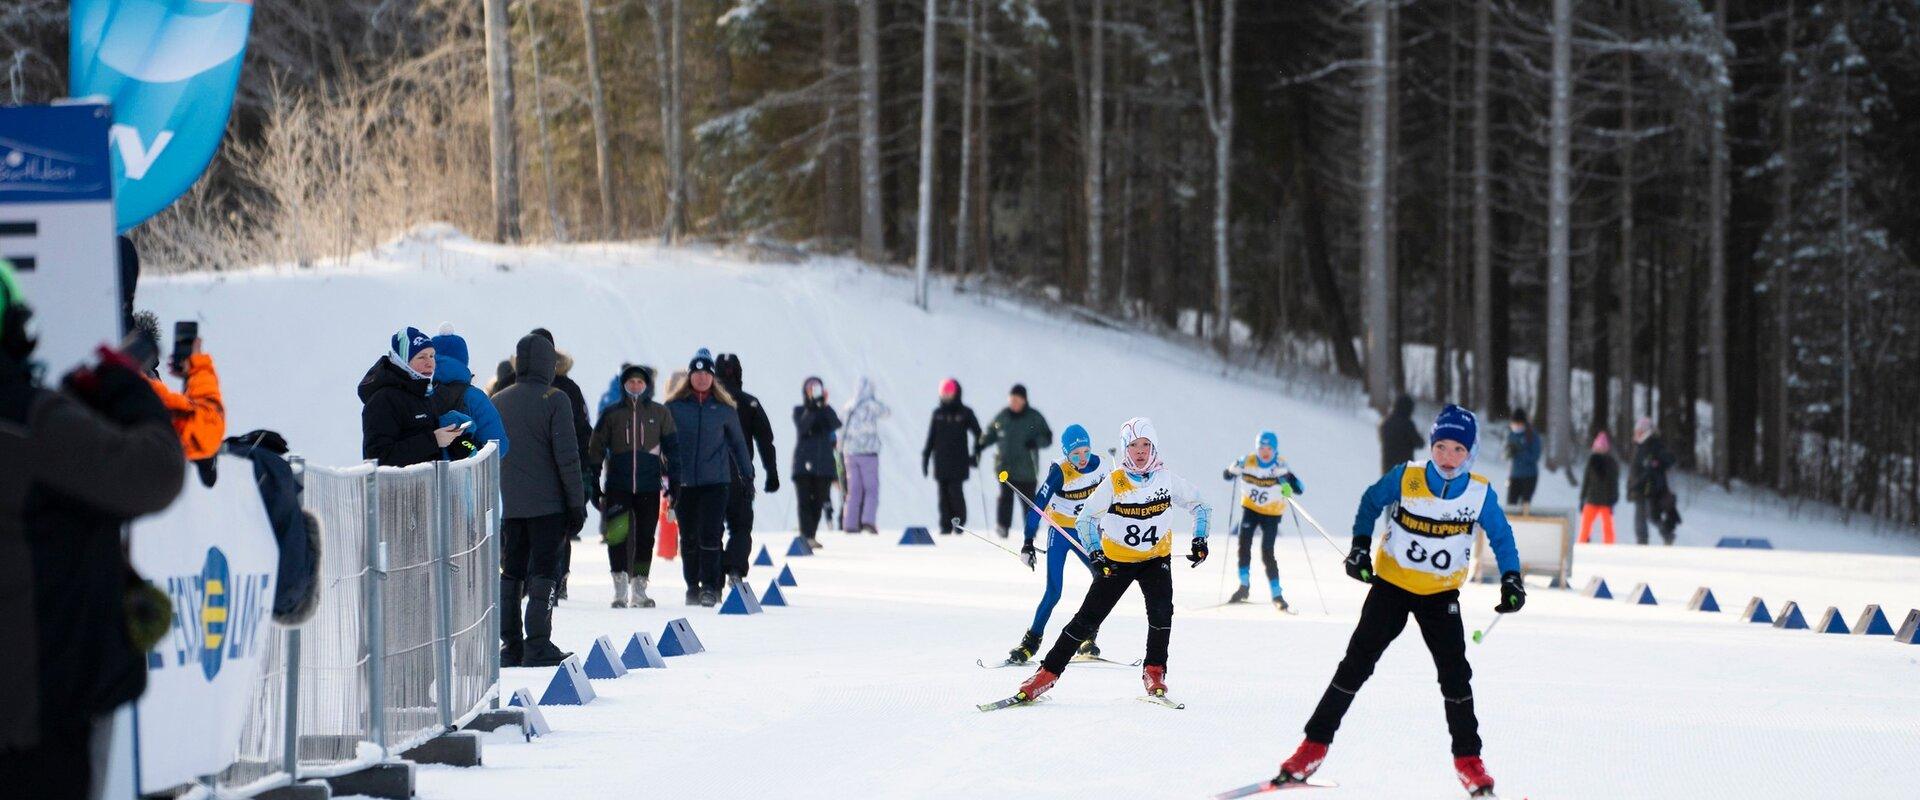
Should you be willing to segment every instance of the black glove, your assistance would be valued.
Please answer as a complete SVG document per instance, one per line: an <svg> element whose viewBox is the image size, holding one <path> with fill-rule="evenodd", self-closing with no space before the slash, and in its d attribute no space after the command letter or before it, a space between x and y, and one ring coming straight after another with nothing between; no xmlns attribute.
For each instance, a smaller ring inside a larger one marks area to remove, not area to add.
<svg viewBox="0 0 1920 800"><path fill-rule="evenodd" d="M971 468L978 468L979 464L979 455L976 451L971 457L969 462Z"/></svg>
<svg viewBox="0 0 1920 800"><path fill-rule="evenodd" d="M1519 611L1525 605L1526 597L1526 591L1522 573L1510 571L1503 573L1501 583L1501 602L1493 609L1499 613L1511 613Z"/></svg>
<svg viewBox="0 0 1920 800"><path fill-rule="evenodd" d="M1030 570L1035 568L1038 552L1032 540L1028 539L1024 543L1021 549L1020 553L1023 560Z"/></svg>
<svg viewBox="0 0 1920 800"><path fill-rule="evenodd" d="M1373 583L1375 575L1370 554L1370 540L1366 537L1354 537L1352 547L1344 563L1345 572L1349 577L1364 583Z"/></svg>
<svg viewBox="0 0 1920 800"><path fill-rule="evenodd" d="M1223 469L1222 476L1223 480L1231 481L1236 477L1230 469Z"/></svg>
<svg viewBox="0 0 1920 800"><path fill-rule="evenodd" d="M779 492L780 483L777 474L770 469L765 480L764 491L770 494Z"/></svg>
<svg viewBox="0 0 1920 800"><path fill-rule="evenodd" d="M1114 571L1112 562L1108 560L1102 550L1095 550L1090 554L1089 565L1090 569L1096 578L1111 577Z"/></svg>
<svg viewBox="0 0 1920 800"><path fill-rule="evenodd" d="M603 500L604 495L598 483L596 474L593 479L587 485L587 504L597 509L604 510Z"/></svg>
<svg viewBox="0 0 1920 800"><path fill-rule="evenodd" d="M1191 567L1196 567L1207 559L1209 552L1207 537L1196 537L1192 539L1190 553L1187 558L1190 562Z"/></svg>
<svg viewBox="0 0 1920 800"><path fill-rule="evenodd" d="M930 469L929 462L923 458L922 468L923 472L923 477L930 477Z"/></svg>
<svg viewBox="0 0 1920 800"><path fill-rule="evenodd" d="M571 506L564 512L569 535L576 536L583 530L587 514L584 506Z"/></svg>
<svg viewBox="0 0 1920 800"><path fill-rule="evenodd" d="M112 421L125 425L149 422L171 422L171 416L133 362L120 352L101 347L97 352L99 360L97 365L76 370L66 377L63 386L67 392Z"/></svg>

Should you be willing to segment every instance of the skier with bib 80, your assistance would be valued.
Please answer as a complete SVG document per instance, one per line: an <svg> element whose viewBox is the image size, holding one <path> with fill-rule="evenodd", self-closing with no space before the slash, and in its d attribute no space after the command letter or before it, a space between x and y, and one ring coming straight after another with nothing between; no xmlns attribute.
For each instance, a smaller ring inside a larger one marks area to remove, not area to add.
<svg viewBox="0 0 1920 800"><path fill-rule="evenodd" d="M1101 469L1101 460L1092 453L1090 437L1083 426L1074 423L1063 430L1061 445L1065 458L1051 466L1045 480L1033 498L1034 505L1025 516L1025 538L1021 553L1030 568L1037 561L1035 538L1041 524L1048 524L1046 588L1031 625L1019 645L1009 653L1007 664L1025 664L1039 651L1046 624L1061 594L1064 567L1069 552L1091 566L1086 555L1065 540L1066 532L1074 529L1077 516L1107 476ZM1080 647L1080 652L1096 656L1098 651L1091 636Z"/></svg>
<svg viewBox="0 0 1920 800"><path fill-rule="evenodd" d="M1402 632L1411 613L1438 669L1456 774L1471 796L1491 796L1494 784L1482 761L1457 591L1467 577L1476 526L1484 531L1502 572L1499 613L1518 612L1527 597L1511 530L1488 479L1471 472L1478 433L1475 415L1453 404L1441 410L1429 433L1431 460L1395 466L1363 495L1354 521L1352 547L1345 564L1348 575L1371 586L1345 655L1305 728L1305 739L1282 765L1272 784L1303 783L1321 765L1342 718L1387 646ZM1375 558L1371 545L1373 523L1386 512L1386 535Z"/></svg>
<svg viewBox="0 0 1920 800"><path fill-rule="evenodd" d="M1082 605L1045 657L1042 667L1021 686L1014 699L1021 703L1034 701L1053 685L1083 642L1091 640L1128 586L1138 581L1146 605L1148 632L1142 679L1150 699L1164 699L1167 690L1164 680L1173 613L1171 563L1176 507L1192 513L1193 531L1189 561L1196 567L1208 557L1207 539L1211 510L1188 481L1163 468L1152 423L1146 418L1132 418L1121 426L1120 438L1125 449L1120 468L1111 470L1076 516L1076 534L1091 555L1090 565L1096 575Z"/></svg>
<svg viewBox="0 0 1920 800"><path fill-rule="evenodd" d="M1279 523L1290 498L1305 491L1299 477L1292 473L1286 461L1277 454L1277 435L1272 431L1262 431L1257 435L1255 452L1228 466L1222 473L1225 480L1239 479L1242 513L1239 527L1238 572L1239 586L1228 602L1237 603L1247 601L1250 591L1250 571L1252 540L1255 532L1261 533L1262 557L1273 603L1281 611L1291 610L1281 591L1274 549Z"/></svg>

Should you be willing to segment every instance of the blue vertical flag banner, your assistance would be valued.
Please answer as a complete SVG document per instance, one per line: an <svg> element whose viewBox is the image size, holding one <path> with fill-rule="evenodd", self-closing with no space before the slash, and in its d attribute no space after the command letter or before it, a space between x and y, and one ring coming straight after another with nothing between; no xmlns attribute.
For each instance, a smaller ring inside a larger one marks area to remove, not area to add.
<svg viewBox="0 0 1920 800"><path fill-rule="evenodd" d="M253 9L253 0L71 0L70 93L76 97L103 96L113 104L116 115L110 132L118 230L124 232L167 207L199 178L223 138L239 78Z"/></svg>

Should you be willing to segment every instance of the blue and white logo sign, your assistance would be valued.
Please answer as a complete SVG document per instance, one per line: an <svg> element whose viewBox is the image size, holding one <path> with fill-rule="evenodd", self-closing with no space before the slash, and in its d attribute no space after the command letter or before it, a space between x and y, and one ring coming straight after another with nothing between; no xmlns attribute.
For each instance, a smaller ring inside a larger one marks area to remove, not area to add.
<svg viewBox="0 0 1920 800"><path fill-rule="evenodd" d="M117 110L111 135L119 230L124 232L166 207L194 183L210 161L223 137L241 70L253 8L252 0L71 0L70 92L74 97L106 96Z"/></svg>

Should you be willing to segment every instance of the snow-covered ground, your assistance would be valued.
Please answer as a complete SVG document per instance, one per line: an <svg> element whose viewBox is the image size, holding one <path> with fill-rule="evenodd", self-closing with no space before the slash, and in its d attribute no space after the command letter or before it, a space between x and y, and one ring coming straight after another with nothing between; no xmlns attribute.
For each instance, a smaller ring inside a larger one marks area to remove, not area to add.
<svg viewBox="0 0 1920 800"><path fill-rule="evenodd" d="M881 538L828 534L822 555L796 561L795 607L745 619L667 604L657 610L612 610L595 546L575 553L574 597L557 615L560 643L572 649L688 615L712 651L609 684L591 707L547 709L558 732L530 744L492 737L482 770L427 769L420 788L427 798L594 796L622 791L672 797L1196 797L1267 776L1290 748L1340 655L1364 590L1339 575L1338 555L1315 535L1280 542L1282 573L1300 616L1282 618L1264 606L1205 610L1231 587L1218 562L1180 571L1170 683L1189 708L1175 712L1137 703L1134 670L1075 666L1045 705L980 715L972 705L1008 694L1026 671L974 667L1015 644L1042 586L1038 577L986 543L953 537L932 548L895 547L899 526L934 522L934 485L919 476L918 454L940 379L958 377L984 423L1018 380L1056 429L1081 421L1105 450L1127 416L1154 417L1171 467L1227 503L1217 470L1269 427L1309 489L1302 501L1342 538L1357 494L1379 474L1372 415L1357 396L1332 402L1279 376L1227 369L1203 350L936 285L929 314L912 307L906 279L845 260L753 265L714 251L630 245L498 248L435 229L341 265L179 276L142 281L140 304L168 320L197 317L220 369L233 431L273 427L314 462L347 464L359 456L357 381L397 326L453 323L469 340L481 376L532 326L550 327L591 399L625 360L678 369L699 346L742 354L747 384L773 416L784 476L792 429L787 416L806 375L821 375L838 403L864 374L893 408L882 465ZM1580 547L1574 584L1600 574L1620 593L1647 580L1665 605L1647 608L1537 588L1527 609L1472 651L1488 764L1508 797L1909 797L1920 750L1920 645L1770 629L1683 610L1686 596L1708 584L1734 612L1756 593L1774 607L1795 599L1811 618L1836 604L1850 621L1864 603L1881 603L1896 623L1920 602L1920 535L1776 502L1772 497L1685 484L1680 548ZM1431 664L1414 636L1391 649L1349 717L1322 775L1342 783L1341 797L1457 797ZM1140 655L1145 617L1131 594L1103 632L1103 644L1125 661ZM756 500L762 529L791 531L793 494L788 490ZM1705 548L1723 535L1770 537L1781 551L1734 551ZM1576 494L1563 478L1543 478L1538 504L1566 508ZM1467 589L1468 625L1490 620L1491 590ZM656 564L657 598L679 597L678 563ZM1085 576L1072 576L1050 637L1076 606ZM1502 484L1506 468L1491 445L1477 469ZM510 670L507 688L543 686L545 675ZM1311 553L1330 614L1323 614L1305 558ZM1620 505L1621 536L1630 542L1631 505ZM984 486L969 486L975 523ZM778 555L788 536L768 534Z"/></svg>

